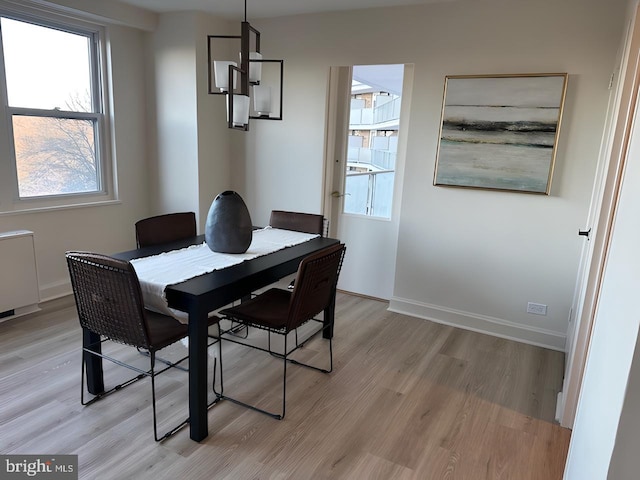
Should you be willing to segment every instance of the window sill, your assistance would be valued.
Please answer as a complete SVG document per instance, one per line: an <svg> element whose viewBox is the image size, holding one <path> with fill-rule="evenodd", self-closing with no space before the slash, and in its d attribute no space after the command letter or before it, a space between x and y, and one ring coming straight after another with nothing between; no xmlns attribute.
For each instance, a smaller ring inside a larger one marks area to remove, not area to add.
<svg viewBox="0 0 640 480"><path fill-rule="evenodd" d="M21 215L25 214L49 212L56 211L73 209L99 207L122 204L121 200L113 199L112 200L90 201L73 204L58 205L52 206L43 206L27 208L23 208L7 211L0 210L0 217L5 216Z"/></svg>

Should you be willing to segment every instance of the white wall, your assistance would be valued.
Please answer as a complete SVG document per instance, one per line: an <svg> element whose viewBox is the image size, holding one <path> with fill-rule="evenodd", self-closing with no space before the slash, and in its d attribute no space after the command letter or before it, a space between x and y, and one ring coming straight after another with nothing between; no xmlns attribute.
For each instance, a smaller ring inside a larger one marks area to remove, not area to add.
<svg viewBox="0 0 640 480"><path fill-rule="evenodd" d="M227 34L228 23L208 15L192 12L161 14L158 28L151 35L150 51L153 62L152 70L155 87L149 103L150 114L148 118L150 131L149 143L152 150L150 169L152 180L151 213L158 214L179 211L196 211L199 231L203 233L207 214L213 198L220 192L230 188L231 176L231 148L229 132L226 128L225 96L207 95L207 34L217 33Z"/></svg>
<svg viewBox="0 0 640 480"><path fill-rule="evenodd" d="M226 34L233 35L238 33L239 26L238 22L229 23L211 16L203 15L198 15L196 26L197 31L196 40L196 89L198 93L197 102L198 154L199 170L198 180L200 221L201 230L203 233L207 214L211 204L216 195L231 188L231 177L232 165L236 159L232 154L230 133L227 128L226 115L225 96L204 94L208 88L208 78L207 74L208 64L206 39L207 35L220 34Z"/></svg>
<svg viewBox="0 0 640 480"><path fill-rule="evenodd" d="M108 30L112 83L112 125L114 137L113 153L116 160L116 186L119 203L103 206L14 214L0 214L0 231L26 229L34 231L39 279L40 297L45 300L71 292L64 256L64 251L76 249L111 253L135 248L134 222L147 216L168 211L193 210L198 214L199 228L203 232L208 207L216 194L230 187L230 138L225 121L223 97L206 95L206 35L222 27L228 28L227 23L205 15L186 13L159 16L126 5L80 4L74 0L58 0L60 4L78 17L112 24ZM87 12L74 11L82 6ZM12 273L1 271L0 276Z"/></svg>
<svg viewBox="0 0 640 480"><path fill-rule="evenodd" d="M115 139L113 153L117 162L116 183L120 202L112 205L44 211L18 214L0 214L0 231L27 229L35 232L35 246L41 299L45 300L71 292L64 251L76 249L109 253L135 248L134 222L148 213L148 186L146 156L145 102L144 33L135 29L113 25L109 30L109 38L112 67L112 126ZM0 269L0 275L12 275L8 271Z"/></svg>
<svg viewBox="0 0 640 480"><path fill-rule="evenodd" d="M285 59L284 122L253 121L248 134L225 129L223 97L205 95L206 50L204 33L219 33L217 20L196 14L163 14L157 31L145 42L143 33L122 26L111 28L118 191L122 205L18 215L0 216L0 230L34 229L43 299L68 288L63 252L74 247L113 252L134 246L134 221L151 213L188 208L198 212L202 232L206 207L219 191L233 187L246 198L255 224L266 223L271 209L278 208L318 212L322 210L323 155L327 80L330 65L385 63L415 63L414 83L393 309L562 348L581 242L575 233L585 220L606 105L608 80L622 26L624 1L570 0L560 3L550 0L530 2L464 0L460 2L334 14L306 15L253 22L262 32L262 49L267 57ZM432 185L444 76L448 74L564 72L571 75L551 197L436 187ZM524 311L527 300L549 305L547 317L527 315ZM158 101L146 102L145 91ZM145 71L145 58L154 59Z"/></svg>
<svg viewBox="0 0 640 480"><path fill-rule="evenodd" d="M638 433L640 428L640 338L636 338L635 351L629 374L629 378L615 442L609 467L608 480L636 480L640 469L640 457L637 453L637 446L640 441Z"/></svg>
<svg viewBox="0 0 640 480"><path fill-rule="evenodd" d="M151 203L152 213L157 214L181 211L194 211L198 214L198 160L197 129L198 123L196 107L197 92L196 71L196 17L194 13L160 14L158 28L152 34L153 78L155 82L154 97L150 103L155 109L155 125L152 117L149 123L150 129L156 132L151 143L156 149L150 163L151 190L152 194Z"/></svg>
<svg viewBox="0 0 640 480"><path fill-rule="evenodd" d="M330 65L389 63L414 63L415 71L394 296L391 309L563 349L582 238L576 235L586 218L608 97L607 89L622 28L625 0L610 1L585 0L522 2L516 1L464 1L450 3L271 19L254 22L261 31L264 56L285 59L284 122L254 122L246 138L248 155L243 190L256 223L265 222L272 207L321 212L326 90ZM443 89L445 74L569 72L569 85L551 195L544 196L432 186ZM548 304L548 316L536 316L525 313L527 301Z"/></svg>

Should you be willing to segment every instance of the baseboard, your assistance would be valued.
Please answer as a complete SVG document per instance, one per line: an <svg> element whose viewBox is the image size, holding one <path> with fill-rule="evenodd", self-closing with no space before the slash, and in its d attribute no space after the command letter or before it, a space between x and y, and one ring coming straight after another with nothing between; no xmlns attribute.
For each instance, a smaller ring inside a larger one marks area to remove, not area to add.
<svg viewBox="0 0 640 480"><path fill-rule="evenodd" d="M376 297L371 296L340 289L337 289L337 292L346 294L352 296L358 297L366 299L380 302L389 303L389 300L386 300L382 298Z"/></svg>
<svg viewBox="0 0 640 480"><path fill-rule="evenodd" d="M40 295L41 303L63 297L69 295L73 293L71 285L69 279L56 282L54 282L40 286Z"/></svg>
<svg viewBox="0 0 640 480"><path fill-rule="evenodd" d="M37 312L41 310L38 304L33 304L35 305L31 305L14 309L5 313L9 313L0 317L0 323L9 320L26 315Z"/></svg>
<svg viewBox="0 0 640 480"><path fill-rule="evenodd" d="M390 302L389 309L390 311L428 320L443 324L530 344L564 352L566 335L555 331L527 326L501 319L414 301L397 297L393 297Z"/></svg>
<svg viewBox="0 0 640 480"><path fill-rule="evenodd" d="M561 390L557 395L557 399L555 415L555 419L558 423L562 423L561 420L562 414L561 414L563 407L563 393Z"/></svg>
<svg viewBox="0 0 640 480"><path fill-rule="evenodd" d="M73 293L70 282L68 279L43 285L40 286L39 292L40 302L37 304L15 309L11 315L1 316L0 318L0 322L2 322L18 317L34 313L39 311L43 308L43 304L66 297L70 297Z"/></svg>

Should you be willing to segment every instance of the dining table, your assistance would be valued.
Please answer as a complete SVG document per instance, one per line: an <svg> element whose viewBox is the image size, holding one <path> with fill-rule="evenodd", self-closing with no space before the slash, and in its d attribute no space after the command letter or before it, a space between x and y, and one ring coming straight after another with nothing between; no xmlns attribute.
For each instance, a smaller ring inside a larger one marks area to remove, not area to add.
<svg viewBox="0 0 640 480"><path fill-rule="evenodd" d="M188 396L190 439L199 442L208 437L208 352L208 317L210 313L233 302L250 296L252 292L272 284L296 271L302 259L326 247L339 243L337 239L317 236L309 240L240 262L230 266L214 270L174 284L167 285L164 291L168 307L187 314L188 322L189 392ZM180 241L130 250L113 254L114 258L130 261L152 256L162 259L164 254L204 243L204 236L200 235ZM90 393L98 394L104 391L102 364L100 357L86 354L87 370L87 386ZM323 321L323 338L332 338L336 295L330 305L324 312ZM83 345L87 347L96 343L99 337L86 329L83 333Z"/></svg>

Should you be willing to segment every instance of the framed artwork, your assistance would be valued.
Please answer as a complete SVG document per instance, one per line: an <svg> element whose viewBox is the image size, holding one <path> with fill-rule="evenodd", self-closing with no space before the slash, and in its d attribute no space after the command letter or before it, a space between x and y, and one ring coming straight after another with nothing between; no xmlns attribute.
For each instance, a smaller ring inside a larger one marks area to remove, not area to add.
<svg viewBox="0 0 640 480"><path fill-rule="evenodd" d="M434 179L434 185L454 186L545 194L549 194L551 185L568 75L564 73L552 74L490 75L468 76L446 76L445 81L443 105Z"/></svg>

